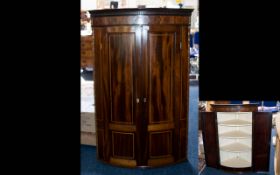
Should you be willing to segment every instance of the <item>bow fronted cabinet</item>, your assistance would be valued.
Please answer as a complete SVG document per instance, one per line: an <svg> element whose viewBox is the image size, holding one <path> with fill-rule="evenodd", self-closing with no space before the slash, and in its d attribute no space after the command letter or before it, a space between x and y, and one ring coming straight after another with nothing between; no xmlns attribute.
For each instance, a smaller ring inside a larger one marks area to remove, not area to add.
<svg viewBox="0 0 280 175"><path fill-rule="evenodd" d="M192 9L146 8L140 9L111 9L90 11L94 38L95 80L96 121L97 135L97 154L98 159L111 164L128 167L152 167L176 163L187 159L188 113L189 95L189 29Z"/></svg>

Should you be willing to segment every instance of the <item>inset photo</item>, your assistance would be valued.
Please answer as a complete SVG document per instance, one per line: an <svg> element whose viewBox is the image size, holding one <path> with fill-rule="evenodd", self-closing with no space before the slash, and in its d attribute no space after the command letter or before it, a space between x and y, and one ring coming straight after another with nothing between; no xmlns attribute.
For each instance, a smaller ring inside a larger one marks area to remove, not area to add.
<svg viewBox="0 0 280 175"><path fill-rule="evenodd" d="M211 172L215 174L226 174L232 172L265 172L269 174L279 171L280 163L279 149L280 145L279 139L280 123L280 105L279 101L200 101L199 106L199 162L201 169L200 174L207 174Z"/></svg>

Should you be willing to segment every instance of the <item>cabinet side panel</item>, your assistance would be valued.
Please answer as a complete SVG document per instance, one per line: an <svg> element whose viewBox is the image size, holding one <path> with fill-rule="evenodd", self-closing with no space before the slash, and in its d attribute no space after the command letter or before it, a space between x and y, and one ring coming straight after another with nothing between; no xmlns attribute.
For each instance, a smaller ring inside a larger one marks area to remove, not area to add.
<svg viewBox="0 0 280 175"><path fill-rule="evenodd" d="M214 112L201 112L202 122L202 126L203 142L204 146L205 158L207 166L211 167L218 168L219 162L219 155L217 139L217 130L216 117L216 113Z"/></svg>
<svg viewBox="0 0 280 175"><path fill-rule="evenodd" d="M180 91L181 89L180 94L181 96L180 101L180 105L175 104L178 108L180 106L180 136L181 147L180 148L180 158L184 158L187 156L188 150L188 135L189 107L189 59L185 59L190 57L189 56L189 27L184 25L185 26L181 26L181 49L180 54L181 52L180 58L180 62L178 67L180 67L180 86L181 84ZM179 83L176 83L176 86L179 85ZM176 89L176 91L178 90L180 89ZM179 92L178 95L179 97ZM196 117L198 116L193 116Z"/></svg>
<svg viewBox="0 0 280 175"><path fill-rule="evenodd" d="M94 28L94 38L95 36L94 42L95 42L94 46L95 60L94 58L95 64L95 72L94 76L95 76L94 80L95 96L96 121L97 137L97 146L98 158L107 161L109 160L110 150L110 142L108 130L108 116L110 116L111 111L110 104L109 81L108 67L109 63L104 50L104 44L106 40L106 30L102 27Z"/></svg>
<svg viewBox="0 0 280 175"><path fill-rule="evenodd" d="M254 171L269 171L269 163L270 151L271 137L272 113L264 112L253 112L253 167Z"/></svg>

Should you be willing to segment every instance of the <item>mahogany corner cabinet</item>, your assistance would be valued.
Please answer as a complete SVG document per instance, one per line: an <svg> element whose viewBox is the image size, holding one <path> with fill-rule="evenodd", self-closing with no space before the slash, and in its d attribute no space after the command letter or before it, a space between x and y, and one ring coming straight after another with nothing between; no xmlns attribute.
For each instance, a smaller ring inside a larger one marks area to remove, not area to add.
<svg viewBox="0 0 280 175"><path fill-rule="evenodd" d="M130 9L107 9L90 11L94 38L95 84L96 121L97 135L97 159L110 164L127 167L154 167L176 163L187 159L188 114L189 96L189 34L192 9L145 8Z"/></svg>

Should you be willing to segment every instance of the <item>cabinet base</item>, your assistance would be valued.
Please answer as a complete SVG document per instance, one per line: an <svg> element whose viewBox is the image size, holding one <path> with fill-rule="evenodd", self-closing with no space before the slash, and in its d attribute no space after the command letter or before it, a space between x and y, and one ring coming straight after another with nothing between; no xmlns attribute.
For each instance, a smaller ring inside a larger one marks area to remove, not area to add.
<svg viewBox="0 0 280 175"><path fill-rule="evenodd" d="M189 160L185 159L181 159L175 162L174 161L173 157L171 162L171 159L167 158L167 160L163 160L161 159L156 162L156 160L153 160L153 163L149 162L148 165L144 165L138 166L136 160L121 159L117 158L110 158L109 162L99 159L97 160L99 161L106 164L119 167L128 168L137 168L141 169L152 168L168 166L173 165L187 161Z"/></svg>
<svg viewBox="0 0 280 175"><path fill-rule="evenodd" d="M225 171L229 172L233 172L237 173L246 172L252 171L252 167L240 168L235 168L227 167L220 165L220 167L219 168Z"/></svg>
<svg viewBox="0 0 280 175"><path fill-rule="evenodd" d="M136 167L136 160L119 159L117 158L110 158L110 163L114 165L126 167Z"/></svg>

